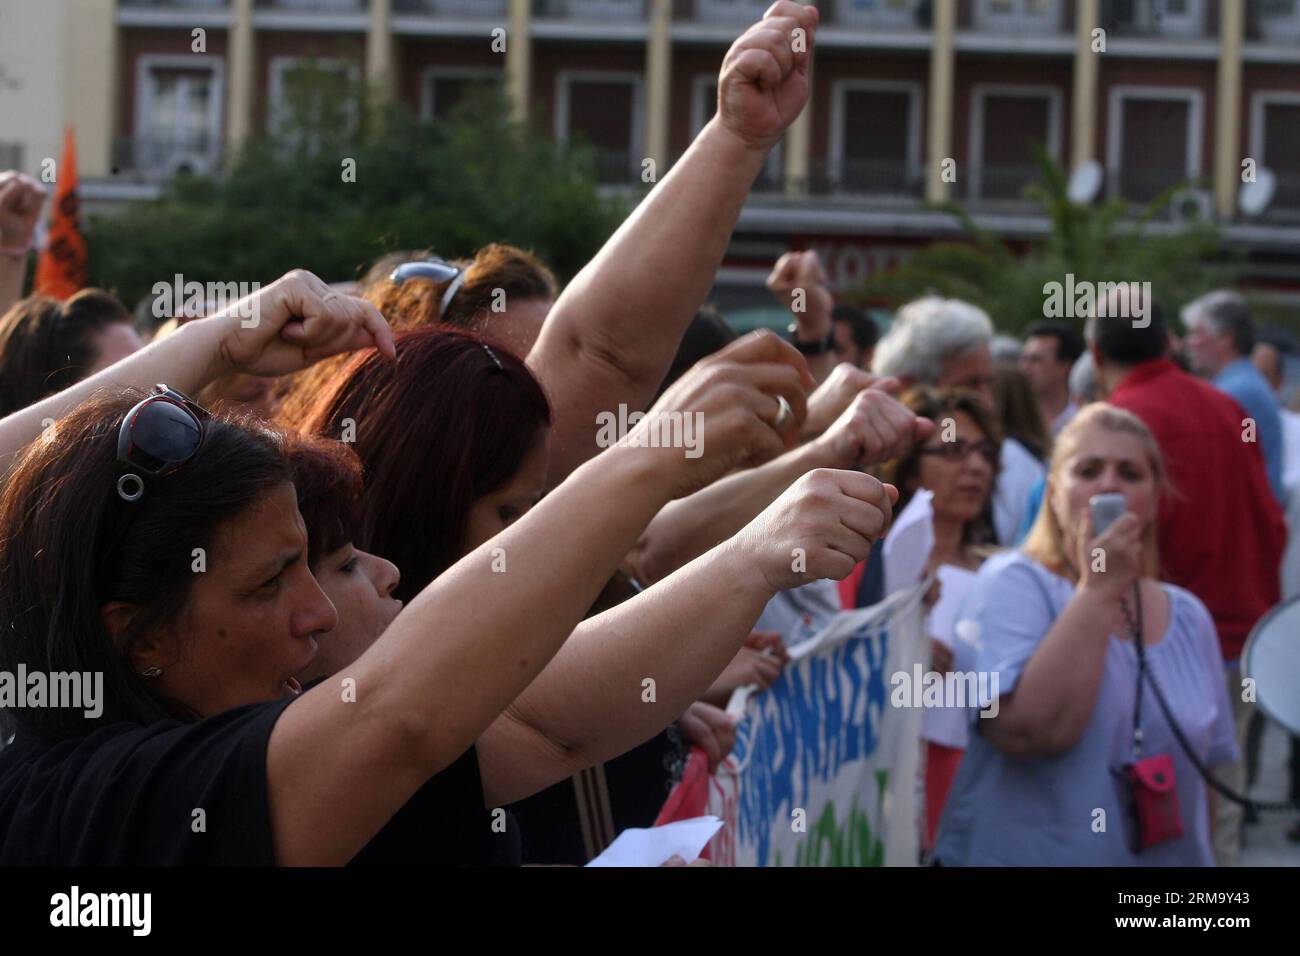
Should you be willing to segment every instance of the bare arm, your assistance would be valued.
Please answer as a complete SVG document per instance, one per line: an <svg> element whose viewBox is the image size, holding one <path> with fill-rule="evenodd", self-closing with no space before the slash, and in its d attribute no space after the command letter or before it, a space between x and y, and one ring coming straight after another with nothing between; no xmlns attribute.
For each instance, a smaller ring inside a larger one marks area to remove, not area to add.
<svg viewBox="0 0 1300 956"><path fill-rule="evenodd" d="M1026 665L1013 693L1001 696L998 715L979 724L993 746L1010 755L1022 757L1059 755L1077 744L1093 715L1103 674L1110 631L1121 597L1131 586L1141 565L1140 523L1130 512L1117 521L1105 534L1094 539L1076 557L1083 574L1072 597ZM1104 552L1109 570L1093 573L1091 556L1098 547ZM1075 540L1091 540L1091 517L1085 516Z"/></svg>
<svg viewBox="0 0 1300 956"><path fill-rule="evenodd" d="M1013 757L1056 756L1077 744L1093 714L1104 668L1112 606L1102 595L1078 589L1027 664L1013 693L1002 696L997 717L981 722L981 728L994 746Z"/></svg>
<svg viewBox="0 0 1300 956"><path fill-rule="evenodd" d="M657 514L637 543L632 560L639 580L647 585L658 581L733 535L805 473L817 467L829 467L820 448L805 445L757 468L733 474L686 498L670 503Z"/></svg>
<svg viewBox="0 0 1300 956"><path fill-rule="evenodd" d="M797 26L807 30L809 52L817 19L816 10L783 0L735 43L724 60L719 81L719 112L675 165L560 296L527 360L558 411L552 431L550 483L556 483L596 452L596 414L626 404L630 410L644 409L662 382L684 331L708 293L747 195L770 150L806 102L808 53L792 53L790 35Z"/></svg>
<svg viewBox="0 0 1300 956"><path fill-rule="evenodd" d="M392 335L382 317L369 303L333 294L317 276L296 270L219 315L189 323L172 336L152 344L104 370L44 400L0 420L0 462L7 474L24 448L41 434L44 428L101 389L146 388L160 382L192 394L230 370L273 376L295 371L331 354L373 345L393 355Z"/></svg>
<svg viewBox="0 0 1300 956"><path fill-rule="evenodd" d="M631 559L642 582L654 582L738 531L802 475L816 468L861 468L901 455L932 432L932 422L918 418L881 388L874 387L861 391L825 432L816 439L763 466L730 475L690 497L670 503L655 518L640 539ZM881 380L884 385L892 385L892 380Z"/></svg>
<svg viewBox="0 0 1300 956"><path fill-rule="evenodd" d="M741 339L675 384L655 406L658 411L697 409L710 436L711 454L691 460L674 448L651 447L645 423L627 445L613 447L578 470L517 523L464 558L424 589L365 653L337 679L355 680L355 699L345 700L336 681L321 683L284 711L271 734L267 772L277 861L294 864L339 864L351 858L424 782L461 756L540 673L570 634L653 514L671 497L695 490L742 461L777 455L784 445L769 421L779 393L801 408L805 368L799 354L771 336ZM495 556L504 556L506 573L494 573ZM616 505L592 508L592 501Z"/></svg>
<svg viewBox="0 0 1300 956"><path fill-rule="evenodd" d="M634 598L582 624L559 655L478 743L486 803L491 806L520 799L583 768L626 751L665 727L704 692L743 643L768 600L776 591L823 577L844 578L888 523L893 491L867 474L821 469L804 477L739 535ZM789 554L797 546L807 552L807 573L794 572Z"/></svg>

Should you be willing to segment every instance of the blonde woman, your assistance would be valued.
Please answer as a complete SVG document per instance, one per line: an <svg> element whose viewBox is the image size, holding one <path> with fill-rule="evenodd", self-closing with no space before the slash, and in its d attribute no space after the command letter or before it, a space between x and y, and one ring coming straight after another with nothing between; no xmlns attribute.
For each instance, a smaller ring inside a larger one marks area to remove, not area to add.
<svg viewBox="0 0 1300 956"><path fill-rule="evenodd" d="M1230 706L1224 688L1223 665L1210 615L1196 596L1156 578L1155 516L1166 481L1159 449L1147 428L1132 414L1103 403L1083 409L1057 437L1043 506L1022 550L995 556L982 567L959 626L972 650L958 649L959 663L987 675L994 700L972 722L972 733L940 826L934 858L942 865L1213 865L1207 788L1170 727L1173 720L1200 762L1211 766L1236 759ZM1103 493L1122 493L1128 510L1101 535L1094 532L1089 499ZM1138 695L1140 662L1146 673Z"/></svg>

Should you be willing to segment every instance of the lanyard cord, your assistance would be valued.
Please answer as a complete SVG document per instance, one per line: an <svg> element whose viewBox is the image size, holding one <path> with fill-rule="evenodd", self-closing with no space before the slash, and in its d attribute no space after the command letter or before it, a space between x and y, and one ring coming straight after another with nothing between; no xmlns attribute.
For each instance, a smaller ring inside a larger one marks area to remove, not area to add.
<svg viewBox="0 0 1300 956"><path fill-rule="evenodd" d="M1146 676L1146 661L1143 637L1143 616L1140 581L1134 581L1134 602L1136 610L1136 618L1125 599L1121 598L1121 608L1131 637L1134 643L1138 661L1137 689L1135 695L1133 726L1133 746L1134 762L1140 759L1142 747L1141 710L1143 681Z"/></svg>
<svg viewBox="0 0 1300 956"><path fill-rule="evenodd" d="M1254 801L1229 788L1214 777L1193 750L1173 716L1152 672L1147 669L1143 639L1140 580L1134 582L1134 599L1137 617L1135 621L1126 601L1121 598L1121 606L1138 658L1138 675L1134 713L1134 761L1140 756L1142 737L1140 718L1143 679L1147 680L1174 735L1185 754L1203 780L1217 792L1230 801L1257 810L1293 810L1300 807L1300 801ZM1239 759L1245 759L1244 753Z"/></svg>

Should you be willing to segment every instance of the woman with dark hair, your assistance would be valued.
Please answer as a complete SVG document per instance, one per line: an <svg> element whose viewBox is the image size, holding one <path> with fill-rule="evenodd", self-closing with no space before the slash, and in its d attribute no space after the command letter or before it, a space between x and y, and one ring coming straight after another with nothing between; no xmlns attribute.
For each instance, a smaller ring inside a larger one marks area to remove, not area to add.
<svg viewBox="0 0 1300 956"><path fill-rule="evenodd" d="M798 355L762 337L666 394L659 411L700 410L709 431L712 455L693 460L649 442L648 426L583 468L516 524L450 568L411 602L339 680L302 692L297 679L338 617L308 568L304 530L281 439L272 431L207 414L173 391L90 402L57 424L58 441L37 442L24 454L0 499L0 613L14 624L0 651L0 669L71 673L80 668L108 675L100 711L14 707L4 714L17 739L0 757L0 861L7 863L342 863L358 855L415 798L440 810L437 826L415 812L426 831L474 833L470 819L558 780L556 750L579 764L624 749L681 711L727 663L773 590L800 582L787 557L794 543L807 549L808 575L844 574L888 520L888 490L868 476L828 471L809 476L737 537L649 593L573 630L648 518L666 501L783 446L776 426L801 418L803 372ZM303 309L348 310L342 326L309 317L294 337L304 358L317 353L311 330L330 327L329 343L351 343L373 312L354 313L325 294ZM284 372L289 356L266 345L283 330L286 310L270 299L252 336L267 352L246 370ZM644 675L658 676L657 706L642 705L636 692ZM221 337L221 355L247 354L252 345ZM497 551L508 557L515 574L490 573ZM186 826L198 808L220 831ZM590 503L618 497L618 509L592 509ZM784 420L777 394L796 409Z"/></svg>
<svg viewBox="0 0 1300 956"><path fill-rule="evenodd" d="M445 329L422 329L397 336L395 364L373 353L353 356L335 379L319 391L305 418L286 422L302 432L342 440L356 451L365 467L366 497L356 544L397 564L404 578L395 595L405 601L467 553L522 515L539 500L545 488L551 405L523 361L467 332Z"/></svg>
<svg viewBox="0 0 1300 956"><path fill-rule="evenodd" d="M64 302L43 296L31 296L18 302L0 318L0 417L27 407L113 364L144 346L133 327L131 314L108 292L87 288Z"/></svg>
<svg viewBox="0 0 1300 956"><path fill-rule="evenodd" d="M899 488L901 511L922 488L932 493L932 523L934 542L925 573L938 576L941 589L936 602L928 611L933 667L938 673L952 672L956 614L994 541L990 505L1000 454L1000 435L995 421L977 394L965 390L915 388L902 395L902 403L916 414L936 422L936 434L876 471L878 476ZM926 742L925 791L925 848L932 848L945 801L968 740L964 711L956 707L928 708L923 715L921 736Z"/></svg>
<svg viewBox="0 0 1300 956"><path fill-rule="evenodd" d="M1041 462L1046 462L1050 456L1052 439L1043 417L1028 376L1017 368L999 362L994 369L993 384L997 410L1003 434L1016 440Z"/></svg>

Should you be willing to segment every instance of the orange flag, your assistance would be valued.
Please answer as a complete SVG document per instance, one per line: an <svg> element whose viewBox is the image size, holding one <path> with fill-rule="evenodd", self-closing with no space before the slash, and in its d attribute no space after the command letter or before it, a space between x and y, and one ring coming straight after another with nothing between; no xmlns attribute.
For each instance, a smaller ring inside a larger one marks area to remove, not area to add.
<svg viewBox="0 0 1300 956"><path fill-rule="evenodd" d="M61 166L58 175L52 218L46 245L39 256L35 280L35 293L65 300L87 285L87 253L85 241L79 226L79 202L74 135L71 127L67 127Z"/></svg>

